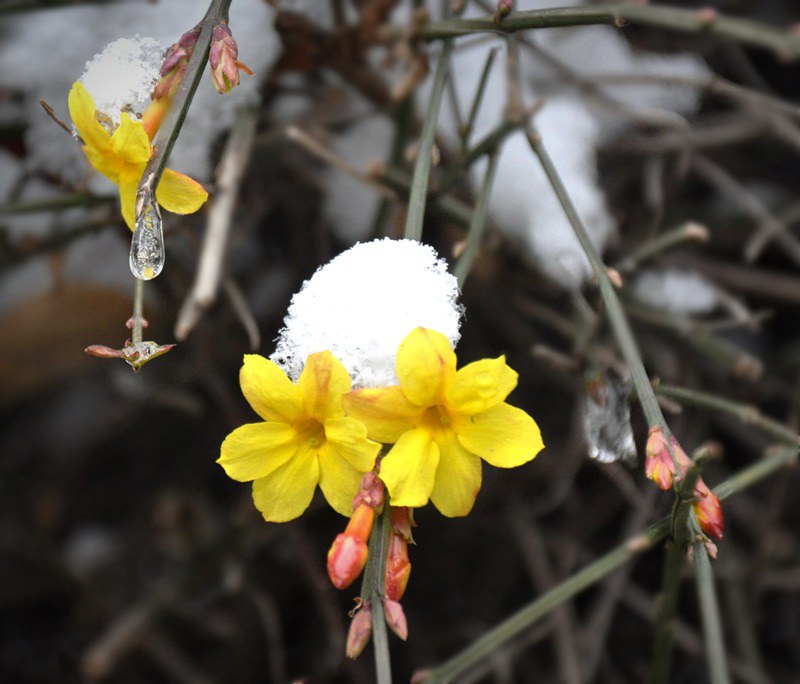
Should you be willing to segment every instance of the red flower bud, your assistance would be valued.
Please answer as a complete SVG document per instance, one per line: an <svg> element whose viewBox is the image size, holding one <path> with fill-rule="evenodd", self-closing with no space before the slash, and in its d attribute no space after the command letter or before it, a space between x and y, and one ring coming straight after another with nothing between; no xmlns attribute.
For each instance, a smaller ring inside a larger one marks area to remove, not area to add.
<svg viewBox="0 0 800 684"><path fill-rule="evenodd" d="M408 554L408 545L404 536L397 534L392 534L389 542L385 578L385 596L392 601L399 601L405 592L411 570Z"/></svg>
<svg viewBox="0 0 800 684"><path fill-rule="evenodd" d="M675 473L675 467L669 452L667 441L661 428L656 425L650 428L646 445L646 476L655 482L659 488L665 491L671 489Z"/></svg>
<svg viewBox="0 0 800 684"><path fill-rule="evenodd" d="M692 505L699 524L703 532L707 535L721 540L723 537L724 522L721 504L718 498L707 486L702 479L699 479L695 488L694 493L698 500Z"/></svg>
<svg viewBox="0 0 800 684"><path fill-rule="evenodd" d="M368 601L355 615L352 620L348 633L346 645L346 657L353 659L357 658L363 650L371 637L372 625L372 612L370 603Z"/></svg>
<svg viewBox="0 0 800 684"><path fill-rule="evenodd" d="M167 97L172 97L176 92L186 70L189 61L201 31L201 26L199 24L192 29L183 34L177 43L173 44L168 50L165 58L160 68L160 79L156 85L153 97L157 100Z"/></svg>
<svg viewBox="0 0 800 684"><path fill-rule="evenodd" d="M366 563L368 556L367 542L370 535L375 516L374 510L365 504L361 504L355 511L346 528L345 532L337 536L328 553L327 560L327 570L332 583L337 589L343 589L350 585L361 573Z"/></svg>

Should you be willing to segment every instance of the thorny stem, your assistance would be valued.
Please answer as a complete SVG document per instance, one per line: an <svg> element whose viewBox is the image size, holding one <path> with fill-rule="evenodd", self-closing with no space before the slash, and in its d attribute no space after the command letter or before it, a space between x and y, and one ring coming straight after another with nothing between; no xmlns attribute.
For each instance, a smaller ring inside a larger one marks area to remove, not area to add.
<svg viewBox="0 0 800 684"><path fill-rule="evenodd" d="M456 264L453 271L458 281L459 287L463 288L464 284L476 257L479 252L486 224L488 208L488 202L494 182L499 158L499 150L495 150L490 156L484 179L470 223L466 239L466 246L463 253Z"/></svg>
<svg viewBox="0 0 800 684"><path fill-rule="evenodd" d="M704 541L699 541L693 544L693 552L697 586L705 641L707 658L712 684L728 684L730 680L720 618L720 613L716 595L716 591L708 553Z"/></svg>
<svg viewBox="0 0 800 684"><path fill-rule="evenodd" d="M406 239L421 240L430 172L437 119L449 70L453 46L453 42L448 40L444 43L435 74L427 112L424 122L419 144L409 198L407 215L404 233Z"/></svg>
<svg viewBox="0 0 800 684"><path fill-rule="evenodd" d="M626 316L608 275L606 267L600 258L554 165L537 131L529 127L528 138L530 146L540 161L547 176L594 272L615 336L630 369L637 395L649 426L659 426L668 441L671 435L654 393ZM678 465L670 448L670 454L678 471Z"/></svg>
<svg viewBox="0 0 800 684"><path fill-rule="evenodd" d="M135 286L132 321L132 331L131 333L133 345L140 344L143 340L143 313L144 283L145 281L135 277Z"/></svg>
<svg viewBox="0 0 800 684"><path fill-rule="evenodd" d="M183 77L174 96L171 107L160 128L154 155L150 159L143 173L138 186L136 208L137 218L148 196L154 193L165 167L170 153L178 137L204 70L210 48L214 24L221 19L226 20L232 0L213 0L201 22L201 31Z"/></svg>
<svg viewBox="0 0 800 684"><path fill-rule="evenodd" d="M691 33L706 33L735 40L746 44L771 50L786 58L793 59L800 57L800 37L788 31L747 20L722 15L713 10L691 10L654 4L612 3L611 4L554 8L514 12L499 22L492 17L466 19L456 18L429 23L420 33L425 40L446 39L483 32L513 33L522 30L553 27L602 24L621 26L628 22L664 28Z"/></svg>
<svg viewBox="0 0 800 684"><path fill-rule="evenodd" d="M460 653L428 673L424 681L430 684L451 682L527 628L584 589L594 584L623 564L667 538L670 533L670 518L664 518L637 536L625 542L560 584L544 594L481 637ZM743 490L782 468L793 464L797 459L797 448L786 448L774 453L760 462L744 470L714 489L714 493L723 500Z"/></svg>

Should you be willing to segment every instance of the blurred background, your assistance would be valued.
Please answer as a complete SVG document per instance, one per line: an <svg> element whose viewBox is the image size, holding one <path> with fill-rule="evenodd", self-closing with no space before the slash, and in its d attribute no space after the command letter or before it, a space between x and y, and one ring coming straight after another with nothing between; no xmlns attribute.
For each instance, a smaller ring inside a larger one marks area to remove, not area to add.
<svg viewBox="0 0 800 684"><path fill-rule="evenodd" d="M95 360L82 352L89 344L124 345L134 285L128 266L129 232L122 221L115 188L91 170L74 140L43 113L42 98L67 122L66 94L92 56L119 37L154 36L167 47L201 19L207 4L198 0L71 2L0 2L0 578L0 680L11 682L369 682L374 678L371 652L348 662L343 647L357 586L339 593L325 577L325 552L346 523L317 498L301 520L267 525L252 505L249 487L229 480L217 464L220 443L232 429L255 418L237 386L243 353L271 353L292 293L321 265L356 241L402 234L405 190L439 47L415 39L412 3L381 0L302 2L234 0L229 21L242 60L256 73L224 97L204 78L169 165L202 181L213 196L226 161L240 167L216 303L195 311L190 301L210 212L184 217L165 213L167 266L145 292L146 338L180 345L135 374L120 360ZM620 292L652 378L756 408L796 434L800 417L800 173L800 64L723 37L630 26L551 29L521 34L511 46L499 36L461 39L441 115L433 187L449 186L430 205L423 237L451 262L461 253L485 162L464 169L463 154L502 123L508 96L507 51L518 56L523 104L539 108L535 121L604 259L623 275ZM668 513L673 499L644 478L643 451L647 427L635 402L627 415L629 381L584 259L521 134L517 130L504 138L486 237L462 293L466 312L458 352L460 362L504 354L521 379L511 399L538 420L547 448L535 461L510 472L484 467L484 484L470 517L446 520L431 507L417 511L410 586L403 601L410 632L408 642L391 641L397 682L446 659L540 594ZM742 682L800 682L800 503L796 470L786 470L725 502L726 531L715 567L733 679ZM648 673L663 554L656 548L608 577L498 651L464 680L499 682L642 682ZM687 451L713 440L722 453L704 475L712 487L763 456L775 441L743 410L713 411L665 399L666 418ZM687 569L679 606L673 682L708 682L692 576ZM718 0L709 4L725 13L797 31L800 13L794 0ZM462 148L461 134L488 55L497 52L469 141ZM467 2L466 12L480 17L495 10L489 3Z"/></svg>

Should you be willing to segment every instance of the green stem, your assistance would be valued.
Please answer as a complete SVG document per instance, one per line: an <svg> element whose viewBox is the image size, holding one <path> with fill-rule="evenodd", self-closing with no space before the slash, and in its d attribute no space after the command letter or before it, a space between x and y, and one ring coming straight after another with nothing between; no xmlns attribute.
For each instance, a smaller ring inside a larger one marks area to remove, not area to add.
<svg viewBox="0 0 800 684"><path fill-rule="evenodd" d="M560 177L537 131L529 127L528 136L529 144L539 160L557 197L594 272L613 332L630 369L636 392L648 425L660 427L669 443L671 433L666 423L647 374L629 324L613 285L610 280L606 268L592 242ZM670 447L670 453L677 471L678 465Z"/></svg>
<svg viewBox="0 0 800 684"><path fill-rule="evenodd" d="M227 18L228 10L232 0L213 0L201 22L201 31L168 113L160 127L154 154L149 161L140 180L137 192L137 215L147 196L154 193L165 167L170 153L180 133L184 121L205 68L211 44L214 25L218 20Z"/></svg>
<svg viewBox="0 0 800 684"><path fill-rule="evenodd" d="M379 515L370 537L368 562L362 582L361 596L364 601L370 603L372 612L373 645L374 649L376 669L376 679L379 684L391 684L391 662L389 650L387 628L384 615L382 601L384 589L388 544L391 532L390 528L391 524L388 499L385 504L383 513Z"/></svg>
<svg viewBox="0 0 800 684"><path fill-rule="evenodd" d="M700 541L693 545L696 578L708 663L712 684L728 684L730 680L724 643L720 616L713 576L707 550L704 542Z"/></svg>
<svg viewBox="0 0 800 684"><path fill-rule="evenodd" d="M144 285L145 281L135 277L135 286L132 321L132 344L136 345L143 341L143 311Z"/></svg>
<svg viewBox="0 0 800 684"><path fill-rule="evenodd" d="M95 195L88 193L77 192L50 199L38 199L0 204L0 215L7 215L24 214L62 210L78 206L89 207L112 203L118 200L118 196L104 195Z"/></svg>
<svg viewBox="0 0 800 684"><path fill-rule="evenodd" d="M460 653L428 673L425 683L441 683L452 681L560 605L636 556L667 538L670 532L670 518L664 518L641 534L625 542L579 572L541 596L474 642ZM722 501L762 480L776 471L793 463L797 458L797 449L783 449L746 469L713 490Z"/></svg>
<svg viewBox="0 0 800 684"><path fill-rule="evenodd" d="M406 239L421 240L432 157L432 152L435 136L436 125L445 85L449 70L453 46L452 40L444 43L435 74L427 112L423 125L411 187L408 204L408 210L404 233Z"/></svg>
<svg viewBox="0 0 800 684"><path fill-rule="evenodd" d="M452 271L458 280L459 287L463 288L464 284L480 248L486 225L488 206L488 202L495 179L499 156L499 150L495 150L490 156L483 183L478 197L476 206L472 214L464 251Z"/></svg>
<svg viewBox="0 0 800 684"><path fill-rule="evenodd" d="M466 152L478 112L484 96L489 75L498 51L496 47L488 52L480 78L475 96L472 101L470 111L461 134L462 140L462 154Z"/></svg>
<svg viewBox="0 0 800 684"><path fill-rule="evenodd" d="M756 426L787 445L800 446L800 435L777 421L763 415L757 407L736 402L715 395L692 389L658 384L653 387L656 394L676 401L680 403L714 410L734 416L744 423Z"/></svg>
<svg viewBox="0 0 800 684"><path fill-rule="evenodd" d="M666 543L665 550L664 569L661 592L657 601L657 611L655 625L654 650L651 680L652 684L668 684L674 639L674 627L680 583L680 572L686 552L673 540Z"/></svg>
<svg viewBox="0 0 800 684"><path fill-rule="evenodd" d="M668 251L692 241L704 242L708 240L708 231L700 226L691 224L666 232L652 240L648 241L617 262L614 268L623 273L629 273L634 271L643 263Z"/></svg>
<svg viewBox="0 0 800 684"><path fill-rule="evenodd" d="M712 11L684 9L654 4L644 5L629 3L610 3L612 4L553 8L515 12L498 22L491 17L466 19L456 18L430 23L422 29L422 37L427 40L444 39L484 32L512 33L529 29L601 24L612 24L621 26L628 22L690 33L706 33L735 40L742 43L771 50L789 59L797 59L800 55L800 37L788 31L747 20L725 16Z"/></svg>

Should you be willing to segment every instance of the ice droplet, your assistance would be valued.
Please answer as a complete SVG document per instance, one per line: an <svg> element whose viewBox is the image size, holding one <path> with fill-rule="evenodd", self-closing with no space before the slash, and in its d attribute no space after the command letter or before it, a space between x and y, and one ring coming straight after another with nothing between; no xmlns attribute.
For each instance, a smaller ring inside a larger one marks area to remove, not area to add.
<svg viewBox="0 0 800 684"><path fill-rule="evenodd" d="M162 272L165 260L165 254L162 221L157 203L151 194L145 201L142 212L137 216L131 245L129 263L132 274L137 278L143 280L152 280Z"/></svg>

